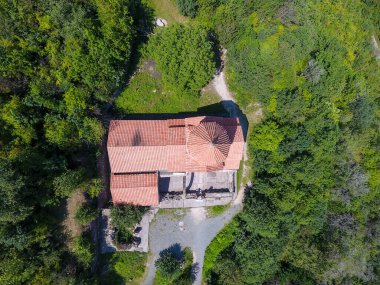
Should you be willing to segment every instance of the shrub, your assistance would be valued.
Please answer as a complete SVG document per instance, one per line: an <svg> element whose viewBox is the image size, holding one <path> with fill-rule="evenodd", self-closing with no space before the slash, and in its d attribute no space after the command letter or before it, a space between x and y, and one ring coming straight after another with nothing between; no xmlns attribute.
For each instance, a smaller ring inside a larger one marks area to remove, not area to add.
<svg viewBox="0 0 380 285"><path fill-rule="evenodd" d="M193 18L197 16L198 12L199 4L197 0L177 0L177 5L180 11L180 13L191 18Z"/></svg>
<svg viewBox="0 0 380 285"><path fill-rule="evenodd" d="M121 206L115 206L111 208L111 222L116 231L116 241L119 243L127 243L131 242L132 236L132 232L135 225L139 222L146 211L148 207L142 207L130 205L123 205Z"/></svg>
<svg viewBox="0 0 380 285"><path fill-rule="evenodd" d="M154 284L169 284L186 285L190 285L194 283L192 278L193 274L193 254L190 248L184 248L182 251L179 244L175 244L160 253L160 258L156 261L155 265L157 269L157 272ZM179 255L177 253L178 251Z"/></svg>
<svg viewBox="0 0 380 285"><path fill-rule="evenodd" d="M213 50L213 44L209 38L207 30L200 26L185 26L177 24L164 29L159 30L158 33L151 36L148 50L151 55L156 61L158 70L162 73L162 79L167 84L175 91L179 93L190 94L196 94L205 86L212 77L216 67L215 60L215 54Z"/></svg>
<svg viewBox="0 0 380 285"><path fill-rule="evenodd" d="M79 130L79 137L85 141L89 143L95 144L99 144L100 143L105 131L103 126L101 122L94 118L84 118L82 126Z"/></svg>
<svg viewBox="0 0 380 285"><path fill-rule="evenodd" d="M117 284L124 284L129 281L134 280L140 277L144 274L147 255L146 253L138 252L127 252L118 252L106 254L101 257L102 267L106 268L105 274L101 275L101 284L108 284L112 285Z"/></svg>
<svg viewBox="0 0 380 285"><path fill-rule="evenodd" d="M101 179L93 179L90 184L89 188L88 188L87 192L90 197L94 199L95 198L99 196L99 195L102 191L104 186L103 185L101 181Z"/></svg>
<svg viewBox="0 0 380 285"><path fill-rule="evenodd" d="M83 225L87 225L91 223L92 221L96 219L99 213L99 210L95 207L91 205L83 204L85 205L81 205L77 210L75 214L75 218L79 224Z"/></svg>
<svg viewBox="0 0 380 285"><path fill-rule="evenodd" d="M74 253L78 261L83 267L88 268L89 268L93 260L94 256L93 252L93 248L90 237L86 235L84 235L75 239L73 250Z"/></svg>
<svg viewBox="0 0 380 285"><path fill-rule="evenodd" d="M225 255L229 257L233 254L229 248L227 248L226 253L222 252L219 256L213 267L210 275L209 284L217 284L232 285L243 284L241 280L241 271L239 265L236 261L229 258L223 258Z"/></svg>
<svg viewBox="0 0 380 285"><path fill-rule="evenodd" d="M210 272L214 266L220 253L233 243L235 240L235 236L237 231L238 223L236 219L233 219L230 223L221 230L206 249L205 254L203 270L203 278L209 278Z"/></svg>
<svg viewBox="0 0 380 285"><path fill-rule="evenodd" d="M183 258L182 272L181 275L172 283L179 285L189 285L193 284L192 276L193 270L193 253L190 248L186 247L182 252Z"/></svg>
<svg viewBox="0 0 380 285"><path fill-rule="evenodd" d="M170 279L178 273L180 269L180 262L172 252L166 251L155 263L155 265L157 269L164 278L169 279Z"/></svg>
<svg viewBox="0 0 380 285"><path fill-rule="evenodd" d="M78 169L80 170L68 170L59 176L58 176L53 180L53 184L56 195L62 197L67 197L71 195L74 191L80 187L82 182L83 182L84 177L84 173L83 169Z"/></svg>

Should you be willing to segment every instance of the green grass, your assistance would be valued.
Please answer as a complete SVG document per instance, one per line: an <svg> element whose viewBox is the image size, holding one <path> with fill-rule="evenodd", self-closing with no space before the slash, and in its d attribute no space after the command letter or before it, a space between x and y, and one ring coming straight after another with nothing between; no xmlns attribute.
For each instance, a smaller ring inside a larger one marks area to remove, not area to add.
<svg viewBox="0 0 380 285"><path fill-rule="evenodd" d="M240 162L239 169L237 171L236 176L237 184L236 182L237 187L236 191L240 191L241 190L240 188L241 182L242 184L242 180L243 176L242 178L243 173L242 172L243 168L244 160L241 160Z"/></svg>
<svg viewBox="0 0 380 285"><path fill-rule="evenodd" d="M177 7L175 0L148 0L155 11L155 13L156 17L165 19L168 23L169 25L173 23L184 23L186 22L190 19L186 17L182 15L181 15Z"/></svg>
<svg viewBox="0 0 380 285"><path fill-rule="evenodd" d="M115 101L116 106L120 112L125 114L140 113L171 113L188 112L215 113L223 113L225 111L220 102L220 99L214 92L207 90L199 95L201 96L191 95L186 96L182 94L176 94L164 86L160 76L150 70L142 67L131 79L129 84Z"/></svg>
<svg viewBox="0 0 380 285"><path fill-rule="evenodd" d="M183 208L185 209L177 208L179 209L168 209L162 208L164 209L159 209L159 210L156 216L159 214L160 215L166 216L173 219L178 219L182 218L186 215L187 209Z"/></svg>
<svg viewBox="0 0 380 285"><path fill-rule="evenodd" d="M145 270L145 266L147 258L147 254L139 252L116 252L102 255L100 259L100 265L99 267L101 271L100 276L101 284L109 285L130 284L136 285L141 283L141 279L143 275Z"/></svg>
<svg viewBox="0 0 380 285"><path fill-rule="evenodd" d="M235 236L239 225L235 217L228 225L223 228L211 242L207 248L205 254L203 269L203 275L202 273L203 280L207 280L215 263L217 259L219 254L229 246L235 240Z"/></svg>
<svg viewBox="0 0 380 285"><path fill-rule="evenodd" d="M221 214L227 209L230 207L230 204L225 204L227 205L219 205L207 208L208 212L208 217L213 217L217 216Z"/></svg>

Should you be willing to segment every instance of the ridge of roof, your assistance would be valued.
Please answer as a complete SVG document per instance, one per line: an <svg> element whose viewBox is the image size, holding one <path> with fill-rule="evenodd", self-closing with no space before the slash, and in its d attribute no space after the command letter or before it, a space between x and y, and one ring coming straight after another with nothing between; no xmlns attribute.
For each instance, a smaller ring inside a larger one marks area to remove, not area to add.
<svg viewBox="0 0 380 285"><path fill-rule="evenodd" d="M239 119L210 116L197 116L180 119L138 120L112 120L110 124L107 146L112 173L124 172L151 171L163 170L168 171L211 171L225 169L238 169L242 156L244 141ZM189 139L191 130L203 124L211 132L216 128L212 123L220 125L223 129L220 133L227 133L229 139L227 140L225 136L220 141L226 145L215 149L215 153L206 149L207 139L202 144L198 144L197 139ZM192 144L191 148L189 153L189 143Z"/></svg>

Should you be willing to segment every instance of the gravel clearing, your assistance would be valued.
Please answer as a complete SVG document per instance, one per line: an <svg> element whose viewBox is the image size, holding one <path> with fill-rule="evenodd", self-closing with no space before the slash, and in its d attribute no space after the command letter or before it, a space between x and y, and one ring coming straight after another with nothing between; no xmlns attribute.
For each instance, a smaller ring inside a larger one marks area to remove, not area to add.
<svg viewBox="0 0 380 285"><path fill-rule="evenodd" d="M175 244L179 244L182 248L189 247L193 250L194 258L194 267L197 272L194 284L201 285L203 263L205 251L207 247L216 235L242 208L242 203L243 191L240 191L235 201L240 201L237 203L233 203L232 206L220 215L212 218L207 218L207 211L205 207L187 209L171 210L177 214L169 214L166 212L158 212L150 227L149 243L151 256L148 267L148 274L143 284L152 285L155 275L155 268L154 263L161 251Z"/></svg>

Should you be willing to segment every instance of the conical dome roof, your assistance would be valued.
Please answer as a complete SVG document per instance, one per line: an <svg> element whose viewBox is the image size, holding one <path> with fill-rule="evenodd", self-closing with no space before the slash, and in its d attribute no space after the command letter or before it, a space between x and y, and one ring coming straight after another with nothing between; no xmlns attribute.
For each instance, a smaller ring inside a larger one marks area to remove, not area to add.
<svg viewBox="0 0 380 285"><path fill-rule="evenodd" d="M231 143L229 136L226 130L223 126L216 122L202 122L197 126L192 128L189 134L187 142L187 151L190 157L196 161L201 165L208 166L222 166L228 154Z"/></svg>

